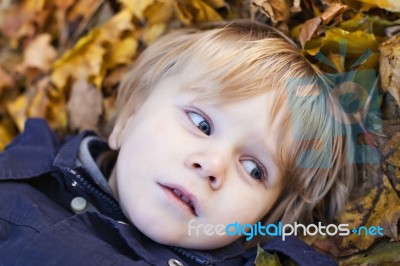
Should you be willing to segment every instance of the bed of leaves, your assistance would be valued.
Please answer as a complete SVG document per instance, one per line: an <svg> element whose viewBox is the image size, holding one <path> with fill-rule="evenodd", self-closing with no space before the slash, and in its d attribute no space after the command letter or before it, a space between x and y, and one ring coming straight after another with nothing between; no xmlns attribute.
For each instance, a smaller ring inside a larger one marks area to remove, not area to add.
<svg viewBox="0 0 400 266"><path fill-rule="evenodd" d="M350 224L351 228L374 225L383 227L384 236L360 236L352 234L345 237L329 237L317 236L305 238L308 243L323 251L335 256L342 265L392 265L400 262L400 197L400 34L400 1L396 0L230 0L84 0L80 1L64 0L0 0L0 151L24 128L24 121L29 117L41 117L47 119L52 128L63 134L90 129L101 133L113 114L117 86L121 77L140 52L166 31L172 28L189 26L208 21L252 18L280 29L297 43L307 58L325 72L346 81L338 84L344 90L372 83L367 94L353 113L362 131L358 143L370 146L368 152L377 154L380 162L358 164L359 188L354 194L339 222ZM261 251L256 265L278 265L277 257Z"/></svg>

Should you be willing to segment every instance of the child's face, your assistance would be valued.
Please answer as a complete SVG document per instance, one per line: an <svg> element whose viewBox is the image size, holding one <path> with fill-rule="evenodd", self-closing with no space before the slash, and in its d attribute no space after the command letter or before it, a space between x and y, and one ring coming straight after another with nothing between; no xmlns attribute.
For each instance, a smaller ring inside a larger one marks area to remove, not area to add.
<svg viewBox="0 0 400 266"><path fill-rule="evenodd" d="M160 82L138 111L128 120L120 139L120 151L114 174L110 179L110 183L119 198L120 204L126 215L144 234L156 241L165 244L198 249L210 249L224 246L239 238L239 236L207 235L204 231L204 225L209 224L215 226L219 224L227 225L236 222L241 224L258 222L269 211L283 190L283 174L276 161L281 140L276 132L282 112L272 121L271 108L274 98L270 92L244 100L216 106L195 101L200 93L182 89L179 77L169 77ZM116 129L109 139L110 147L117 149ZM189 223L192 219L191 228L189 236ZM184 195L182 200L175 194ZM200 225L199 230L193 229Z"/></svg>

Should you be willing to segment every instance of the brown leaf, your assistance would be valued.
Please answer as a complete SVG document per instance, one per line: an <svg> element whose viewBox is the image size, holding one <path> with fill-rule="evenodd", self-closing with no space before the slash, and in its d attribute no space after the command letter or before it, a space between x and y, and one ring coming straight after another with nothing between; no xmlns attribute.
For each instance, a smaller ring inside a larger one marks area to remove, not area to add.
<svg viewBox="0 0 400 266"><path fill-rule="evenodd" d="M315 17L315 18L307 20L303 25L300 30L299 38L302 48L304 48L307 41L309 41L313 36L316 31L322 20L320 17Z"/></svg>
<svg viewBox="0 0 400 266"><path fill-rule="evenodd" d="M321 23L325 25L329 24L332 19L337 17L343 13L347 8L347 6L339 3L332 3L322 14L314 18L307 20L300 29L299 40L303 48L305 47L305 43L310 40L316 32L318 28L318 27Z"/></svg>
<svg viewBox="0 0 400 266"><path fill-rule="evenodd" d="M49 83L49 79L50 78L46 77L37 82L37 83L34 88L34 93L31 100L27 111L27 115L30 117L35 117L46 118L48 103L49 105L49 101L47 93L47 87Z"/></svg>
<svg viewBox="0 0 400 266"><path fill-rule="evenodd" d="M76 1L72 0L52 0L54 1L54 5L58 7L58 8L62 10L66 10L71 7L74 3Z"/></svg>
<svg viewBox="0 0 400 266"><path fill-rule="evenodd" d="M261 12L270 19L275 26L278 22L288 22L288 21L290 17L290 10L288 5L287 4L286 0L277 0L273 1L269 0L252 0L251 3L251 7L253 11L252 10L253 13L258 10Z"/></svg>
<svg viewBox="0 0 400 266"><path fill-rule="evenodd" d="M87 82L86 78L82 78L75 82L72 88L71 95L67 105L67 109L69 121L69 125L72 131L76 130L80 131L85 130L92 130L97 131L99 118L102 112L102 96L99 90L95 87Z"/></svg>
<svg viewBox="0 0 400 266"><path fill-rule="evenodd" d="M383 228L383 235L388 237L396 241L400 240L398 233L398 224L400 217L400 200L396 192L391 185L387 176L383 175L382 178L383 182L382 187L379 191L373 189L369 195L364 199L369 199L369 202L372 202L372 208L368 207L364 208L363 212L367 213L368 217L366 223L359 223L357 217L358 213L354 214L348 212L345 217L352 228L357 228L362 225L367 227L374 226L379 226ZM370 247L377 239L382 238L382 236L376 235L364 235L351 234L348 236L342 237L341 248L345 249L351 246L353 246L360 250L364 250ZM353 202L354 206L359 203ZM344 223L343 219L340 223ZM353 220L353 223L349 222Z"/></svg>
<svg viewBox="0 0 400 266"><path fill-rule="evenodd" d="M45 33L39 35L33 39L31 43L28 45L24 51L24 60L21 67L22 71L25 71L31 68L36 69L42 72L45 72L49 70L51 65L56 57L56 51L50 43L51 42L51 38L50 34Z"/></svg>
<svg viewBox="0 0 400 266"><path fill-rule="evenodd" d="M294 0L293 2L293 6L290 8L290 12L295 13L301 12L302 11L301 4L301 0Z"/></svg>
<svg viewBox="0 0 400 266"><path fill-rule="evenodd" d="M384 90L387 91L396 99L398 106L400 106L400 35L397 35L382 43L379 49L380 51L379 69L381 81L381 85Z"/></svg>
<svg viewBox="0 0 400 266"><path fill-rule="evenodd" d="M320 16L322 20L323 24L327 25L328 24L329 24L331 20L344 12L347 8L347 6L343 4L339 3L332 3Z"/></svg>
<svg viewBox="0 0 400 266"><path fill-rule="evenodd" d="M1 96L1 92L5 89L10 88L15 86L14 82L12 78L8 73L4 71L2 67L0 65L0 94Z"/></svg>

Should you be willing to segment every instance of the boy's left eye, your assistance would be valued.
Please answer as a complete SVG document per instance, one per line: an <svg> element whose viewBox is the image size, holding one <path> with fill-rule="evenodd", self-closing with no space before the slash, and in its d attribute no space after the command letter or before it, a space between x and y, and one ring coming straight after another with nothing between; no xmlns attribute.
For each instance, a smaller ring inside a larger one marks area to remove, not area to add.
<svg viewBox="0 0 400 266"><path fill-rule="evenodd" d="M210 133L211 135L212 127L211 123L208 118L205 117L205 115L198 113L200 112L190 111L186 111L187 114L196 127L209 137Z"/></svg>
<svg viewBox="0 0 400 266"><path fill-rule="evenodd" d="M243 167L248 174L255 179L260 180L266 179L266 171L261 165L257 163L252 160L242 160L241 163Z"/></svg>

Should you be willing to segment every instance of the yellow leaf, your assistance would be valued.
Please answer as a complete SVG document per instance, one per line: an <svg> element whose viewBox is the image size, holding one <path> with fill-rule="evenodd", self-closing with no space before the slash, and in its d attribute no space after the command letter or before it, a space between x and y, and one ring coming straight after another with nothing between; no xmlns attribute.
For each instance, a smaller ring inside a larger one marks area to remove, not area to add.
<svg viewBox="0 0 400 266"><path fill-rule="evenodd" d="M51 127L62 131L66 131L67 126L68 122L67 117L65 97L63 92L56 89L52 89L50 86L47 91L48 96L49 100L49 104L46 111L46 117L48 122Z"/></svg>
<svg viewBox="0 0 400 266"><path fill-rule="evenodd" d="M124 9L115 15L105 23L95 29L99 34L94 42L103 43L107 43L112 44L119 41L123 34L132 31L136 28L132 22L132 13L128 9Z"/></svg>
<svg viewBox="0 0 400 266"><path fill-rule="evenodd" d="M272 254L269 253L265 251L259 246L257 248L257 255L254 263L255 263L256 266L281 266L281 264L279 258L276 253Z"/></svg>
<svg viewBox="0 0 400 266"><path fill-rule="evenodd" d="M318 40L313 40L305 44L305 50L311 55L315 55L319 50L323 49L337 53L340 53L339 44L341 42L347 42L346 51L346 56L352 56L356 57L362 55L368 48L373 52L378 52L378 42L373 34L370 34L362 31L348 32L338 28L332 28L327 30L324 37L322 37ZM311 44L309 47L309 43Z"/></svg>
<svg viewBox="0 0 400 266"><path fill-rule="evenodd" d="M45 0L25 0L24 3L24 9L33 12L37 12L41 11L44 7L45 3Z"/></svg>
<svg viewBox="0 0 400 266"><path fill-rule="evenodd" d="M24 124L26 120L27 116L27 110L29 102L26 93L21 95L14 100L10 102L7 103L7 110L14 122L17 127L19 132L22 132L24 128Z"/></svg>
<svg viewBox="0 0 400 266"><path fill-rule="evenodd" d="M367 200L368 205L364 205L359 202L353 202L354 207L360 206L360 209L363 211L364 215L367 214L367 220L364 224L358 217L365 219L357 213L353 214L348 212L346 216L344 216L352 228L357 228L362 225L368 228L372 226L379 226L383 228L383 235L398 241L399 239L397 224L400 218L400 200L396 192L391 185L386 175L382 175L383 183L377 194L377 189L372 189L371 191L362 201ZM375 235L368 235L364 233L359 234L351 234L341 238L341 246L346 247L353 246L360 250L364 250L370 247L377 239L383 237L377 234ZM345 223L344 218L340 223Z"/></svg>
<svg viewBox="0 0 400 266"><path fill-rule="evenodd" d="M14 125L11 120L7 117L3 117L1 120L0 125L0 151L4 149L6 145L8 145L16 135L17 133L14 129Z"/></svg>
<svg viewBox="0 0 400 266"><path fill-rule="evenodd" d="M110 53L107 58L107 68L112 68L120 64L127 64L131 63L136 53L138 45L138 43L136 39L132 37L128 37L118 42L113 45L113 49L111 49Z"/></svg>
<svg viewBox="0 0 400 266"><path fill-rule="evenodd" d="M206 3L210 6L214 8L221 8L225 6L225 4L224 0L204 0L205 4Z"/></svg>
<svg viewBox="0 0 400 266"><path fill-rule="evenodd" d="M134 26L132 22L132 13L127 9L123 9L111 18L110 20L89 32L86 36L82 37L72 49L64 54L63 57L56 61L53 66L53 71L51 75L51 79L54 84L59 90L63 90L69 79L77 80L84 76L88 78L95 86L99 88L106 72L106 64L104 61L104 57L108 50L111 51L116 43L120 42L121 37L128 32L133 30Z"/></svg>
<svg viewBox="0 0 400 266"><path fill-rule="evenodd" d="M119 0L120 3L127 8L140 20L144 20L144 11L151 5L156 1L153 0Z"/></svg>
<svg viewBox="0 0 400 266"><path fill-rule="evenodd" d="M95 39L98 33L97 31L93 31L88 36L81 38L73 49L65 54L62 58L55 62L51 75L51 79L54 85L60 90L64 89L68 79L73 78L76 80L82 76L89 77L98 76L102 74L102 69L103 57L106 51L102 46L93 44L93 39ZM98 86L101 84L95 84Z"/></svg>
<svg viewBox="0 0 400 266"><path fill-rule="evenodd" d="M173 18L174 14L174 6L171 0L166 0L162 1L158 1L147 7L144 11L144 15L148 24L151 24L166 23Z"/></svg>
<svg viewBox="0 0 400 266"><path fill-rule="evenodd" d="M89 16L93 15L93 11L97 8L99 4L99 0L85 0L83 1L73 1L74 2L72 6L72 7L69 8L67 18L70 21L76 21L81 19L86 20ZM64 0L57 0L58 3L63 2L63 5L67 5L69 1L73 0L68 0L64 2Z"/></svg>
<svg viewBox="0 0 400 266"><path fill-rule="evenodd" d="M365 9L376 8L380 8L393 12L400 12L400 1L396 0L356 0L358 1L365 4Z"/></svg>
<svg viewBox="0 0 400 266"><path fill-rule="evenodd" d="M176 10L178 17L184 24L189 25L193 23L211 21L219 21L223 18L217 13L215 9L214 9L206 3L201 0L195 0L191 1L185 0L178 0L173 2Z"/></svg>
<svg viewBox="0 0 400 266"><path fill-rule="evenodd" d="M155 41L158 37L162 35L166 29L166 27L167 25L163 23L159 23L155 24L152 24L148 25L141 30L141 40L147 45L149 45Z"/></svg>

